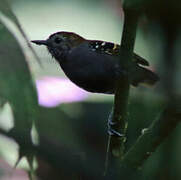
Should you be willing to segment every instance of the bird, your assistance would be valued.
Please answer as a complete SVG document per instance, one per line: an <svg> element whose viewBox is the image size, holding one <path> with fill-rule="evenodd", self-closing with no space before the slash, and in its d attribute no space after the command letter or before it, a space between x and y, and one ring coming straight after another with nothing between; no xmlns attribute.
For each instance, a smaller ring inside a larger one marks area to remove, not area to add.
<svg viewBox="0 0 181 180"><path fill-rule="evenodd" d="M119 53L120 49L120 45L110 42L99 40L90 40L83 37L73 32L64 31L60 31L50 35L47 40L34 40L30 42L40 45L44 45L47 47L48 51L56 61L57 61L67 77L75 84L81 88L89 92L96 93L111 94L115 94L116 88L116 83L118 79L122 79L128 77L131 85L137 86L141 83L150 85L154 85L159 79L158 75L145 67L149 65L148 61L143 58L137 54L133 52L133 57L131 61L131 69L129 73L120 59Z"/></svg>

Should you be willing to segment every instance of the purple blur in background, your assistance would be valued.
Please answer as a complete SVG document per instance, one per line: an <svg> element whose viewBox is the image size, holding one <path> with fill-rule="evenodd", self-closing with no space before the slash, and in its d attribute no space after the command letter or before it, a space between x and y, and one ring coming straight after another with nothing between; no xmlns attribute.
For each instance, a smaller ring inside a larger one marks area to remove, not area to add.
<svg viewBox="0 0 181 180"><path fill-rule="evenodd" d="M62 103L69 103L74 102L81 101L87 98L89 94L89 93L80 88L73 84L70 80L58 77L43 77L43 78L36 80L36 85L38 93L38 101L41 106L50 107L54 107L59 105Z"/></svg>

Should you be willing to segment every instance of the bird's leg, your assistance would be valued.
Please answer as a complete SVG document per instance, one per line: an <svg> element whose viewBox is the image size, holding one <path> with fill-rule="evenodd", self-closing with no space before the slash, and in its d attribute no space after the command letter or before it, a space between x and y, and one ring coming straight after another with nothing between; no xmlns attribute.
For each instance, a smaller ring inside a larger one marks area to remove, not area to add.
<svg viewBox="0 0 181 180"><path fill-rule="evenodd" d="M111 110L111 111L108 118L108 134L111 136L123 137L126 135L124 134L123 134L119 132L115 129L115 127L117 123L115 122L113 122L113 110Z"/></svg>

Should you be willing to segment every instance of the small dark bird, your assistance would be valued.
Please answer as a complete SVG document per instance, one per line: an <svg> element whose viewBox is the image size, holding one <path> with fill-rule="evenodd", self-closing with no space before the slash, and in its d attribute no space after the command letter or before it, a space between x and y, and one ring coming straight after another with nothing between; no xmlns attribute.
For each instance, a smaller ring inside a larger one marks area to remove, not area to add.
<svg viewBox="0 0 181 180"><path fill-rule="evenodd" d="M37 40L31 41L38 45L45 45L51 54L57 61L60 65L62 69L69 79L77 85L85 90L90 92L110 94L114 94L115 90L115 85L116 80L128 75L127 70L122 67L124 67L119 61L119 50L120 46L114 43L96 40L88 40L84 38L77 34L70 32L58 32L49 36L48 40ZM149 66L149 64L146 60L134 53L132 61L131 70L129 74L130 83L134 86L136 86L140 83L144 83L152 85L159 79L157 75L153 72L147 69L142 66Z"/></svg>

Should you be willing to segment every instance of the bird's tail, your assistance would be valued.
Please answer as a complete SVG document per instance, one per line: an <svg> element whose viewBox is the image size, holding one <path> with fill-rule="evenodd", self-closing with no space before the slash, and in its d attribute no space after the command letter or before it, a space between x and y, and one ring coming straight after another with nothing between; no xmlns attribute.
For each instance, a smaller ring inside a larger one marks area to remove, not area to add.
<svg viewBox="0 0 181 180"><path fill-rule="evenodd" d="M141 83L142 84L150 85L154 85L159 79L158 75L157 75L153 72L150 70L140 66L137 66L137 70L135 71L137 71L132 78L131 82L133 86L136 86Z"/></svg>

